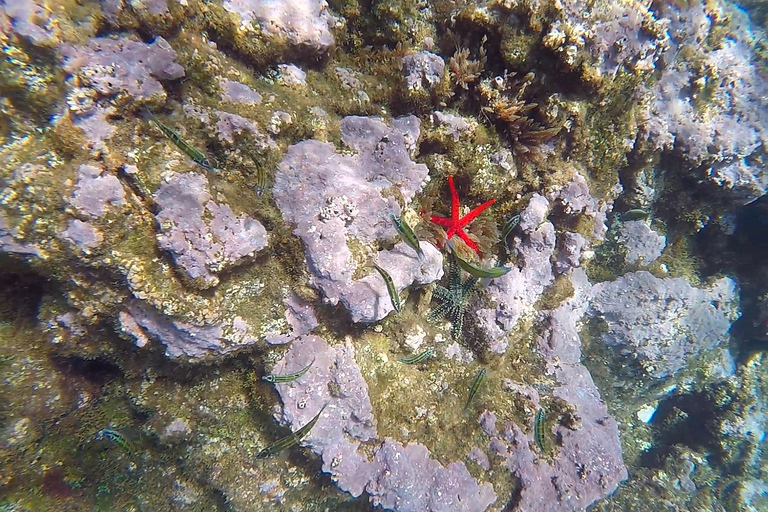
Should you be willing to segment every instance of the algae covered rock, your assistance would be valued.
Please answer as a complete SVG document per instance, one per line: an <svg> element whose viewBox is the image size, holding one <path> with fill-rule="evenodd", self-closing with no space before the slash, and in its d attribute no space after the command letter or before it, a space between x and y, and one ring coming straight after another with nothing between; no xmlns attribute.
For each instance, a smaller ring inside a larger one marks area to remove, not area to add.
<svg viewBox="0 0 768 512"><path fill-rule="evenodd" d="M733 321L738 318L738 291L735 283L730 278L722 278L707 288L695 288L680 278L660 279L648 272L642 271L623 275L614 281L595 284L590 309L590 315L606 323L607 331L601 338L605 344L618 350L622 357L626 358L641 369L644 377L654 380L662 380L673 376L685 367L691 357L711 352L722 343Z"/></svg>

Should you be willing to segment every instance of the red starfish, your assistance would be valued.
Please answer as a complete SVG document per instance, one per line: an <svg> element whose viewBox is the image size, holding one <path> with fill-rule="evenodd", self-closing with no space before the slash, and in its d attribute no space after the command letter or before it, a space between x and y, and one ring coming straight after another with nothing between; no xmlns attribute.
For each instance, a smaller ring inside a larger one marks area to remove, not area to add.
<svg viewBox="0 0 768 512"><path fill-rule="evenodd" d="M449 176L448 181L451 192L452 201L451 208L451 218L446 218L432 215L430 219L434 223L447 228L446 235L449 241L455 233L469 246L474 250L482 257L482 254L475 243L470 239L463 229L487 208L495 202L495 199L491 199L472 210L467 214L459 219L459 213L460 207L458 194L454 185L453 177Z"/></svg>

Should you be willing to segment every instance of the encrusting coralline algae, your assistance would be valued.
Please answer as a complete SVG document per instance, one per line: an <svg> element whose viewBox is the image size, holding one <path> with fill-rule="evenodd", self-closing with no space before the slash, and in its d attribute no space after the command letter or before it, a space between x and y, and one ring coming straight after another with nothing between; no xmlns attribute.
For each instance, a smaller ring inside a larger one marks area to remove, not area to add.
<svg viewBox="0 0 768 512"><path fill-rule="evenodd" d="M224 0L85 1L80 3L0 0L0 94L0 250L3 262L0 319L0 371L8 388L7 417L0 427L9 464L0 509L53 510L76 507L130 510L369 510L374 507L401 512L647 510L659 503L681 510L760 510L764 506L765 384L762 349L745 349L745 325L759 323L767 292L763 282L738 268L766 269L760 255L721 265L695 233L723 227L723 246L738 238L765 193L766 58L760 33L742 13L723 1L660 5L643 2L520 2L450 3ZM500 277L466 280L460 333L434 312L451 277L447 241L457 256ZM140 115L145 109L212 162L203 167ZM392 214L412 227L423 255L404 242L391 221ZM403 307L395 311L383 274L389 276ZM132 449L118 450L96 434L106 432ZM519 222L498 241L501 225L518 214ZM300 447L261 451L283 438ZM288 382L262 380L265 375L293 375Z"/></svg>

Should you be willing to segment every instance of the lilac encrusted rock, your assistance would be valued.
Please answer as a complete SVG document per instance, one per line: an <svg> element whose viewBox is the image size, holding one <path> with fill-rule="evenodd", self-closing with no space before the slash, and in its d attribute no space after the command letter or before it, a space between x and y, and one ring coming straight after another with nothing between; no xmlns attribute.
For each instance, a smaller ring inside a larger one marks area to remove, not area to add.
<svg viewBox="0 0 768 512"><path fill-rule="evenodd" d="M635 264L648 265L657 259L663 251L666 245L666 237L657 233L643 220L638 220L634 221L623 222L618 229L617 234L617 241L626 249L625 262L629 264Z"/></svg>
<svg viewBox="0 0 768 512"><path fill-rule="evenodd" d="M125 204L125 192L118 178L107 173L101 168L91 165L83 164L78 167L78 179L75 185L75 189L69 202L80 214L92 218L99 218L105 214L109 208Z"/></svg>
<svg viewBox="0 0 768 512"><path fill-rule="evenodd" d="M557 258L555 262L555 269L558 274L566 273L572 269L580 266L580 262L582 251L588 244L587 240L580 234L571 232L565 232L559 240Z"/></svg>
<svg viewBox="0 0 768 512"><path fill-rule="evenodd" d="M491 468L490 461L486 453L477 447L473 447L470 451L468 455L469 459L475 462L482 468L488 472Z"/></svg>
<svg viewBox="0 0 768 512"><path fill-rule="evenodd" d="M595 220L595 228L592 235L595 240L604 240L608 228L606 224L607 214L612 207L612 203L598 200L592 196L587 182L582 174L575 172L570 182L564 187L549 196L550 201L560 210L565 214L571 216L584 215Z"/></svg>
<svg viewBox="0 0 768 512"><path fill-rule="evenodd" d="M0 0L0 16L4 13L11 21L12 30L18 35L27 39L33 44L39 46L53 43L56 26L50 12L46 7L43 2L32 0Z"/></svg>
<svg viewBox="0 0 768 512"><path fill-rule="evenodd" d="M251 334L249 327L241 318L235 317L229 321L203 325L198 325L168 316L142 300L132 299L126 302L124 310L120 312L118 318L120 330L132 338L139 348L145 346L152 337L164 345L166 355L171 358L185 356L191 358L200 358L213 353L225 354L256 342L257 338Z"/></svg>
<svg viewBox="0 0 768 512"><path fill-rule="evenodd" d="M521 485L520 498L513 510L517 512L544 512L583 511L591 504L613 492L621 481L627 478L627 472L622 460L617 424L610 416L587 370L581 363L580 337L577 325L587 308L590 289L589 283L582 269L576 268L570 276L576 291L571 299L549 315L546 326L539 340L539 348L546 363L547 373L556 379L554 395L564 400L574 408L581 422L568 428L556 421L554 431L549 431L554 426L548 420L545 424L546 436L561 439L553 449L554 459L551 465L540 457L530 424L524 429L512 422L507 422L499 434L488 428L485 433L494 436L489 443L489 449L504 457L506 465L519 480Z"/></svg>
<svg viewBox="0 0 768 512"><path fill-rule="evenodd" d="M312 364L310 371L292 382L274 384L284 406L278 420L296 431L312 419L324 405L328 405L313 428L301 442L321 457L323 471L330 474L339 487L356 497L366 491L370 494L372 503L398 512L483 511L497 499L490 484L478 485L461 462L455 462L445 467L431 458L426 447L416 444L405 447L395 440L387 439L370 460L359 448L362 442L370 442L377 438L374 418L367 385L355 360L354 348L351 343L331 347L320 337L308 335L294 340L287 354L271 371L276 374L291 373Z"/></svg>
<svg viewBox="0 0 768 512"><path fill-rule="evenodd" d="M738 317L738 292L735 282L728 278L719 279L707 288L700 289L692 286L682 278L659 279L647 271L626 274L611 282L595 284L589 314L605 322L608 331L601 337L606 345L617 348L621 353L641 366L646 374L653 379L664 379L674 375L684 368L689 358L696 354L710 352L723 342L732 322Z"/></svg>
<svg viewBox="0 0 768 512"><path fill-rule="evenodd" d="M99 230L94 227L91 223L82 221L78 219L74 219L69 221L66 229L61 234L61 238L68 241L83 251L87 252L96 247L103 241L103 237Z"/></svg>
<svg viewBox="0 0 768 512"><path fill-rule="evenodd" d="M406 80L407 87L412 90L425 89L429 89L435 86L442 80L445 69L445 63L439 55L426 51L421 51L403 57L403 70Z"/></svg>
<svg viewBox="0 0 768 512"><path fill-rule="evenodd" d="M428 175L427 166L412 162L410 154L418 140L419 128L418 118L412 116L392 121L392 128L376 118L346 117L341 122L342 139L358 154L344 155L337 153L333 145L315 140L303 141L288 148L275 176L273 195L284 219L296 225L294 233L303 240L313 286L322 291L327 302L335 305L346 295L352 293L355 302L363 299L372 304L381 298L379 292L368 286L354 285L352 277L358 265L353 256L347 241L372 244L380 240L392 240L397 234L389 215L400 215L400 206L390 190L397 189L404 202L409 203ZM386 270L397 275L403 287L416 280L422 284L438 276L443 263L430 256L423 265L412 250L405 248L381 255L382 261L392 258L393 267ZM382 303L374 308L365 308L354 316L360 321L369 321L383 317L389 306ZM353 307L353 301L348 298L343 303ZM430 255L436 250L424 246Z"/></svg>
<svg viewBox="0 0 768 512"><path fill-rule="evenodd" d="M307 335L294 341L285 357L275 365L272 371L277 374L293 372L312 363L312 369L294 382L274 384L284 404L280 420L294 431L307 423L325 403L329 404L324 413L302 443L322 457L323 471L330 474L340 488L356 497L360 496L373 475L373 467L364 454L357 451L360 443L376 438L376 430L367 385L354 359L354 347L350 344L333 347L317 336ZM329 384L336 390L332 396Z"/></svg>
<svg viewBox="0 0 768 512"><path fill-rule="evenodd" d="M183 67L175 62L176 53L164 38L158 37L150 44L145 43L125 37L115 38L92 38L85 46L63 45L59 48L65 71L78 74L90 88L97 90L103 96L113 96L119 94L125 94L140 101L155 98L164 101L166 94L159 80L179 79L185 75Z"/></svg>
<svg viewBox="0 0 768 512"><path fill-rule="evenodd" d="M241 27L258 26L263 33L286 40L292 47L318 54L325 53L335 43L329 27L335 23L335 19L328 10L328 3L322 0L224 0L223 7L227 10L240 16Z"/></svg>
<svg viewBox="0 0 768 512"><path fill-rule="evenodd" d="M387 438L374 457L374 463L377 469L373 480L367 485L366 490L371 496L371 502L375 505L401 512L483 512L497 499L490 484L479 485L469 473L463 463L455 462L445 467L430 457L426 447L418 443L405 446L394 440Z"/></svg>
<svg viewBox="0 0 768 512"><path fill-rule="evenodd" d="M157 237L159 246L170 252L176 263L195 284L204 288L215 286L219 281L216 274L255 254L267 245L266 229L256 220L246 216L235 216L229 206L212 201L209 194L207 177L198 173L173 174L160 187L154 197L158 210L156 217L160 230Z"/></svg>
<svg viewBox="0 0 768 512"><path fill-rule="evenodd" d="M419 261L415 251L402 242L395 245L392 250L379 252L377 259L377 264L388 272L399 294L411 284L427 284L439 280L443 274L443 259L440 251L428 242L423 241L419 244L424 254L423 260ZM363 322L368 323L382 319L394 309L383 278L376 272L370 275L355 281L340 295L341 302L348 310L353 322Z"/></svg>
<svg viewBox="0 0 768 512"><path fill-rule="evenodd" d="M299 298L295 293L291 293L288 298L284 300L284 305L288 308L284 311L286 319L291 328L291 332L284 334L268 333L264 336L267 343L275 345L288 343L298 337L309 333L316 328L319 324L315 314L313 306L309 303Z"/></svg>
<svg viewBox="0 0 768 512"><path fill-rule="evenodd" d="M239 82L226 79L222 79L220 84L222 89L221 97L222 101L233 103L248 105L259 105L262 100L262 96L257 92L253 90L245 84Z"/></svg>
<svg viewBox="0 0 768 512"><path fill-rule="evenodd" d="M17 242L15 238L16 230L9 226L1 212L0 213L0 252L22 255L30 255L39 256L39 251L33 246Z"/></svg>
<svg viewBox="0 0 768 512"><path fill-rule="evenodd" d="M236 137L245 134L255 143L256 149L263 151L275 147L274 141L268 136L262 133L254 123L244 117L224 111L215 111L218 120L216 123L216 135L222 140L232 144L236 143Z"/></svg>
<svg viewBox="0 0 768 512"><path fill-rule="evenodd" d="M486 288L490 298L496 303L494 308L482 308L477 311L478 325L485 337L491 351L504 354L508 346L507 333L511 331L524 314L534 312L533 306L546 287L555 281L551 261L555 248L555 230L553 224L545 219L548 213L549 203L545 197L534 194L528 206L521 214L519 229L523 235L516 235L511 245L519 261L523 262L522 268L513 267L511 271L499 278L494 279Z"/></svg>

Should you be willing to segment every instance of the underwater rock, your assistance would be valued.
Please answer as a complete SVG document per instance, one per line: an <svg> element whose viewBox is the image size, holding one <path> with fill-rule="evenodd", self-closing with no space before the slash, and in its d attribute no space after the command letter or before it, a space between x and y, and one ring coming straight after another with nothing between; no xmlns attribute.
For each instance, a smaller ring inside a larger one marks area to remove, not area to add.
<svg viewBox="0 0 768 512"><path fill-rule="evenodd" d="M445 70L445 63L439 55L426 51L421 51L403 57L403 69L405 76L407 88L411 90L426 89L430 89L440 83L443 77Z"/></svg>
<svg viewBox="0 0 768 512"><path fill-rule="evenodd" d="M251 335L249 327L242 318L235 317L230 321L204 325L197 325L177 319L162 313L146 302L136 299L131 299L125 303L124 309L119 313L118 322L120 331L131 337L138 347L144 347L152 337L165 346L165 354L171 358L185 356L191 358L200 358L213 353L225 354L256 342L256 338Z"/></svg>
<svg viewBox="0 0 768 512"><path fill-rule="evenodd" d="M0 0L0 19L5 16L9 18L12 31L18 35L30 41L33 45L40 46L48 45L56 42L58 26L52 17L52 13L43 2L32 0ZM4 25L0 21L0 26Z"/></svg>
<svg viewBox="0 0 768 512"><path fill-rule="evenodd" d="M264 151L276 146L273 140L268 136L262 133L254 123L244 117L224 111L215 111L218 120L215 125L217 138L230 144L234 144L239 136L243 134L250 135L249 142L254 145L258 151Z"/></svg>
<svg viewBox="0 0 768 512"><path fill-rule="evenodd" d="M33 246L17 242L15 239L16 230L9 226L1 211L0 214L0 252L22 255L30 255L39 256L39 250Z"/></svg>
<svg viewBox="0 0 768 512"><path fill-rule="evenodd" d="M160 230L157 236L159 247L170 252L175 262L195 285L205 289L214 286L220 282L216 274L241 262L244 258L252 256L267 245L266 229L256 220L246 216L235 216L229 206L211 201L207 178L203 175L191 172L183 174L173 174L160 187L153 197L158 208L156 217Z"/></svg>
<svg viewBox="0 0 768 512"><path fill-rule="evenodd" d="M300 299L295 293L291 293L289 297L284 300L284 304L287 308L285 311L285 316L291 328L291 332L287 334L277 334L267 333L264 338L267 343L275 345L288 343L298 337L309 333L316 328L319 324L315 314L314 309L311 304Z"/></svg>
<svg viewBox="0 0 768 512"><path fill-rule="evenodd" d="M343 345L331 346L317 336L307 335L294 341L285 357L273 367L273 373L287 373L306 366L313 362L311 370L295 381L274 385L284 404L280 420L294 431L307 423L325 403L329 404L317 423L301 443L311 449L321 457L323 471L330 474L339 487L356 497L367 491L373 504L398 512L447 511L484 511L496 498L490 484L479 486L460 461L444 467L432 458L425 446L414 444L404 447L398 441L387 438L371 459L359 450L360 443L376 439L376 428L366 382L354 359L354 347L348 342Z"/></svg>
<svg viewBox="0 0 768 512"><path fill-rule="evenodd" d="M632 264L648 265L657 259L663 251L666 245L666 237L651 229L644 220L636 220L634 221L622 222L617 233L617 242L626 249L625 263Z"/></svg>
<svg viewBox="0 0 768 512"><path fill-rule="evenodd" d="M571 216L583 215L595 221L595 226L591 236L594 240L603 241L608 229L606 222L608 213L612 207L612 203L608 201L600 201L591 195L588 183L582 174L574 171L571 181L564 187L549 196L550 201L554 203L560 211L566 215Z"/></svg>
<svg viewBox="0 0 768 512"><path fill-rule="evenodd" d="M403 242L396 244L392 250L380 251L376 258L377 264L389 273L397 291L401 294L404 289L414 284L424 285L437 281L443 276L443 257L440 251L428 242L421 241L420 246L424 254L423 260L419 260L415 252ZM340 295L341 302L349 311L352 321L370 323L381 319L394 310L384 280L377 272L355 281Z"/></svg>
<svg viewBox="0 0 768 512"><path fill-rule="evenodd" d="M409 154L418 139L419 127L418 118L410 117L393 121L391 128L376 118L346 117L341 122L342 140L358 154L348 155L337 153L333 145L315 140L303 141L288 148L275 176L273 195L285 221L296 225L294 232L304 242L307 261L312 276L312 285L323 292L326 301L335 305L352 288L354 273L358 266L347 243L371 244L397 236L388 214L400 215L400 207L393 191L406 203L410 202L428 174L428 167L413 162ZM414 276L422 274L420 261L416 258L405 258L398 262L412 266L412 270L399 269ZM370 300L376 301L378 294L369 289ZM434 270L424 275L438 275Z"/></svg>
<svg viewBox="0 0 768 512"><path fill-rule="evenodd" d="M99 230L94 227L91 223L82 221L78 219L74 219L69 221L67 228L61 234L61 238L71 243L77 247L82 251L87 253L92 249L97 246L103 241L103 237Z"/></svg>
<svg viewBox="0 0 768 512"><path fill-rule="evenodd" d="M225 102L248 105L259 105L262 100L262 96L257 92L253 90L245 84L235 81L227 79L222 79L220 83L222 91L221 96L221 100Z"/></svg>
<svg viewBox="0 0 768 512"><path fill-rule="evenodd" d="M491 351L501 354L505 352L508 346L506 334L510 332L525 313L535 313L533 306L546 287L554 281L551 259L555 249L555 229L552 223L546 220L550 203L542 196L535 193L526 209L522 212L518 229L522 234L515 235L515 241L511 245L518 261L522 262L522 268L513 267L510 272L492 281L486 288L488 295L495 304L494 308L484 308L477 311L478 325L485 337Z"/></svg>
<svg viewBox="0 0 768 512"><path fill-rule="evenodd" d="M729 278L721 278L706 288L695 288L681 278L660 279L645 271L626 274L611 282L598 283L594 286L589 315L605 323L607 331L601 338L607 346L616 348L622 355L640 366L647 377L658 381L673 376L685 367L691 357L698 354L706 354L723 342L732 322L738 318L738 292L735 282Z"/></svg>
<svg viewBox="0 0 768 512"><path fill-rule="evenodd" d="M472 125L464 118L450 113L446 113L439 111L433 113L434 119L435 126L443 126L454 141L458 141L463 133L472 131Z"/></svg>
<svg viewBox="0 0 768 512"><path fill-rule="evenodd" d="M360 444L376 438L376 429L367 385L354 358L354 348L350 343L331 347L320 337L308 335L299 338L292 343L286 355L271 371L276 374L292 372L305 367L314 361L310 370L303 376L293 382L274 385L283 403L280 421L295 431L313 418L324 404L330 403L316 424L301 443L321 456L323 463L322 470L330 474L339 487L356 497L361 495L367 483L373 476L373 467L364 454L358 451Z"/></svg>
<svg viewBox="0 0 768 512"><path fill-rule="evenodd" d="M694 2L689 4L672 4L661 6L661 14L669 19L670 49L665 55L665 66L650 92L652 96L643 126L647 140L658 150L678 150L693 167L705 166L706 179L718 185L738 204L745 204L765 194L768 189L768 171L762 162L768 142L768 87L757 63L755 43L751 31L737 29L750 25L745 14L735 9L727 9L731 27L722 40L723 27L714 23L707 7L700 3Z"/></svg>
<svg viewBox="0 0 768 512"><path fill-rule="evenodd" d="M125 205L125 192L118 178L106 172L101 168L91 165L84 164L79 166L76 187L69 202L80 214L92 218L101 218L107 211L109 207Z"/></svg>
<svg viewBox="0 0 768 512"><path fill-rule="evenodd" d="M609 414L588 371L581 363L580 337L578 324L587 308L590 286L584 271L578 267L569 275L574 287L574 296L548 316L545 328L538 342L539 349L546 363L546 373L554 378L557 384L552 393L575 409L575 414L580 420L578 425L567 427L558 420L553 433L551 421L544 421L545 439L559 439L555 448L545 445L545 450L553 449L554 459L546 462L530 448L536 445L532 431L525 435L516 424L506 424L504 438L511 438L506 465L520 478L522 486L520 502L515 511L581 511L596 501L612 493L628 475L623 463L617 423Z"/></svg>
<svg viewBox="0 0 768 512"><path fill-rule="evenodd" d="M173 80L185 76L184 68L175 62L177 55L166 40L158 36L149 44L133 40L124 36L117 38L96 37L90 40L86 45L80 46L66 44L59 47L64 70L71 74L75 74L89 87L96 90L102 96L122 95L132 99L146 101L152 99L164 101L167 96L159 80Z"/></svg>
<svg viewBox="0 0 768 512"><path fill-rule="evenodd" d="M402 512L482 512L497 500L491 484L478 485L462 462L454 462L445 467L430 457L430 453L425 446L417 443L405 446L388 437L373 458L377 470L373 480L367 485L366 490L371 496L371 502L386 509Z"/></svg>
<svg viewBox="0 0 768 512"><path fill-rule="evenodd" d="M580 262L582 251L588 244L587 240L580 234L567 231L560 237L558 246L557 258L554 265L555 271L559 274L565 273L572 269L580 266Z"/></svg>
<svg viewBox="0 0 768 512"><path fill-rule="evenodd" d="M267 35L285 40L294 48L317 54L324 54L335 42L330 30L335 23L335 19L328 9L328 3L323 0L224 0L223 7L228 11L238 15L242 26L259 26L259 31Z"/></svg>

